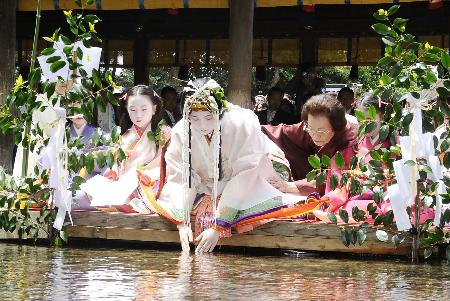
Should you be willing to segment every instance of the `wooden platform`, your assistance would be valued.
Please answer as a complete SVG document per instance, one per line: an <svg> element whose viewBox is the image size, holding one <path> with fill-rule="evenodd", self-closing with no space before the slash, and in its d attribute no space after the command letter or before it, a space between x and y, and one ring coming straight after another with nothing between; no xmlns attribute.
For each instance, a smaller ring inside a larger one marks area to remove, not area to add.
<svg viewBox="0 0 450 301"><path fill-rule="evenodd" d="M220 240L219 245L230 246L287 249L310 251L338 252L368 254L410 255L409 245L405 243L397 249L390 243L384 243L378 240L375 235L376 229L369 229L367 235L367 241L362 245L346 247L342 244L338 228L334 225L318 223L283 221L277 221L266 224L254 231L244 234L236 234L229 238ZM91 212L73 212L74 226L67 229L68 236L79 238L96 238L122 240L173 243L179 244L178 231L175 226L165 219L158 216L153 216L134 214Z"/></svg>
<svg viewBox="0 0 450 301"><path fill-rule="evenodd" d="M375 235L376 228L368 228L366 243L361 246L355 246L345 247L341 241L339 230L336 226L322 223L281 221L275 221L262 226L256 230L245 234L236 234L229 238L220 240L219 244L225 246L251 247L275 249L288 249L306 251L339 252L344 253L396 255L410 256L410 245L404 242L400 247L396 248L390 243L385 243L378 240ZM71 238L98 239L168 243L179 244L178 229L166 219L156 216L133 214L96 212L72 212L74 226L67 227L66 231ZM0 232L0 239L10 239L16 236Z"/></svg>

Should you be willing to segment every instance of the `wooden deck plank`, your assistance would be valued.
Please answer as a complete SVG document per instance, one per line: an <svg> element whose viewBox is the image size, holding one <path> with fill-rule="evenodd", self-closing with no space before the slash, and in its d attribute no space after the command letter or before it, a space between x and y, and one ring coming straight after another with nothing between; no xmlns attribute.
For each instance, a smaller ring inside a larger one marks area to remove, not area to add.
<svg viewBox="0 0 450 301"><path fill-rule="evenodd" d="M317 251L370 254L409 255L410 251L407 243L402 244L398 249L391 244L378 241L375 235L376 228L369 228L367 234L367 241L362 245L346 247L341 243L339 229L334 225L327 224L284 221L274 221L248 233L234 235L219 242L220 245L231 246L288 249L311 251ZM179 243L178 231L175 226L165 219L158 216L150 216L146 215L96 212L73 212L73 218L75 226L66 229L70 237L85 238L95 238L142 241L150 242Z"/></svg>
<svg viewBox="0 0 450 301"><path fill-rule="evenodd" d="M225 246L288 249L307 251L315 251L349 253L366 254L397 255L410 256L410 247L409 243L404 243L397 249L391 244L378 241L375 235L376 227L368 228L366 242L361 246L355 246L345 247L341 241L339 230L335 225L320 223L281 221L274 221L264 225L253 231L243 234L235 234L231 237L219 240L219 245ZM94 239L123 240L125 245L127 241L157 242L179 244L179 239L177 227L164 218L153 215L132 214L97 212L79 212L72 212L74 225L66 228L67 233L71 238ZM17 233L6 233L0 230L0 240L18 239Z"/></svg>

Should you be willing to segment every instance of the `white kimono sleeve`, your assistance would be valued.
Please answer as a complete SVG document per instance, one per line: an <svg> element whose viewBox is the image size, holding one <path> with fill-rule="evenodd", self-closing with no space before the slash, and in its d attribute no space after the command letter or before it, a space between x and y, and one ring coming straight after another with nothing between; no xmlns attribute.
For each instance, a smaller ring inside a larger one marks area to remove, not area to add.
<svg viewBox="0 0 450 301"><path fill-rule="evenodd" d="M178 221L186 221L186 218L192 209L196 194L196 190L195 183L198 183L199 176L191 169L192 181L192 188L189 188L184 185L182 179L183 172L182 149L183 144L182 140L183 130L183 124L179 123L172 131L170 144L165 154L166 168L166 182L158 200L158 204L173 218ZM183 194L186 193L185 199L187 204L183 203Z"/></svg>
<svg viewBox="0 0 450 301"><path fill-rule="evenodd" d="M239 211L248 210L249 212L254 211L247 209L255 208L263 203L268 204L273 198L281 199L282 193L267 182L266 178L270 175L272 167L271 163L268 157L269 147L260 128L258 120L255 114L251 111L236 107L224 115L221 123L222 133L222 155L228 158L231 165L232 171L231 178L225 183L216 214L217 222L224 227L230 227Z"/></svg>

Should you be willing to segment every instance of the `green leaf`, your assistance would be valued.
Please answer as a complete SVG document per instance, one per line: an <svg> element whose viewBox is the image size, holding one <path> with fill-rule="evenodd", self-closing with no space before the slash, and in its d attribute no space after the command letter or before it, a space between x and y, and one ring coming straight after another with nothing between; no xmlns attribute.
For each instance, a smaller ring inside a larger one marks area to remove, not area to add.
<svg viewBox="0 0 450 301"><path fill-rule="evenodd" d="M72 53L74 46L72 45L68 45L70 46L66 46L63 48L63 52L69 57L72 58Z"/></svg>
<svg viewBox="0 0 450 301"><path fill-rule="evenodd" d="M50 66L50 71L53 73L55 73L61 69L66 65L66 62L64 61L57 61L53 63Z"/></svg>
<svg viewBox="0 0 450 301"><path fill-rule="evenodd" d="M391 30L389 28L387 25L381 23L377 23L373 25L372 24L372 29L376 32L381 35L385 35L389 34Z"/></svg>
<svg viewBox="0 0 450 301"><path fill-rule="evenodd" d="M443 160L443 163L446 168L450 168L450 152L446 152L448 153L445 153Z"/></svg>
<svg viewBox="0 0 450 301"><path fill-rule="evenodd" d="M396 234L397 235L393 235L391 239L391 240L395 247L398 247L404 239L405 238L401 238Z"/></svg>
<svg viewBox="0 0 450 301"><path fill-rule="evenodd" d="M369 118L373 120L376 119L377 113L377 111L374 105L371 105L368 110L368 114Z"/></svg>
<svg viewBox="0 0 450 301"><path fill-rule="evenodd" d="M41 51L41 55L48 56L53 54L53 53L57 50L52 47L48 47L50 48L46 48Z"/></svg>
<svg viewBox="0 0 450 301"><path fill-rule="evenodd" d="M63 241L66 243L68 242L68 236L66 232L62 230L60 231L59 232L59 236L62 240Z"/></svg>
<svg viewBox="0 0 450 301"><path fill-rule="evenodd" d="M341 230L341 240L343 244L347 247L350 245L350 237L349 233L345 230Z"/></svg>
<svg viewBox="0 0 450 301"><path fill-rule="evenodd" d="M392 6L388 9L387 14L390 16L394 15L398 10L400 7L400 5L394 5Z"/></svg>
<svg viewBox="0 0 450 301"><path fill-rule="evenodd" d="M429 248L425 248L424 251L424 259L425 259L429 258L432 254L433 253L431 249Z"/></svg>
<svg viewBox="0 0 450 301"><path fill-rule="evenodd" d="M335 162L337 167L343 169L345 165L345 161L343 156L342 153L338 151L338 153L337 151L334 157Z"/></svg>
<svg viewBox="0 0 450 301"><path fill-rule="evenodd" d="M382 40L384 44L391 46L395 46L397 42L396 41L395 39L389 36L386 36L382 37Z"/></svg>
<svg viewBox="0 0 450 301"><path fill-rule="evenodd" d="M330 212L328 212L327 215L328 219L334 224L337 225L337 219L334 213Z"/></svg>
<svg viewBox="0 0 450 301"><path fill-rule="evenodd" d="M349 175L348 173L344 173L341 177L340 182L340 184L342 187L346 185L348 181Z"/></svg>
<svg viewBox="0 0 450 301"><path fill-rule="evenodd" d="M81 60L82 60L83 56L83 52L81 48L79 46L76 50L77 58Z"/></svg>
<svg viewBox="0 0 450 301"><path fill-rule="evenodd" d="M437 87L436 90L438 92L439 96L443 98L447 98L450 97L450 91L447 89L443 87Z"/></svg>
<svg viewBox="0 0 450 301"><path fill-rule="evenodd" d="M117 99L111 91L108 91L107 94L108 99L110 103L114 106L120 105L119 104Z"/></svg>
<svg viewBox="0 0 450 301"><path fill-rule="evenodd" d="M97 165L101 168L105 166L106 164L106 158L103 152L98 152L97 155L96 159Z"/></svg>
<svg viewBox="0 0 450 301"><path fill-rule="evenodd" d="M311 154L308 158L308 161L311 166L315 169L319 169L321 167L321 163L320 158L316 155L312 156Z"/></svg>
<svg viewBox="0 0 450 301"><path fill-rule="evenodd" d="M331 190L333 190L337 188L339 183L338 177L337 175L333 173L330 179L330 186Z"/></svg>
<svg viewBox="0 0 450 301"><path fill-rule="evenodd" d="M387 16L386 14L379 14L379 12L378 11L374 13L373 16L376 19L382 21L386 20Z"/></svg>
<svg viewBox="0 0 450 301"><path fill-rule="evenodd" d="M386 56L384 57L383 57L379 60L377 64L381 67L384 66L391 64L393 61L394 63L394 61L391 56Z"/></svg>
<svg viewBox="0 0 450 301"><path fill-rule="evenodd" d="M98 71L99 70L93 69L92 72L92 76L95 84L100 90L102 87L101 81L100 79L100 75Z"/></svg>
<svg viewBox="0 0 450 301"><path fill-rule="evenodd" d="M357 165L358 159L359 158L355 156L353 157L352 158L350 162L350 169L355 169Z"/></svg>
<svg viewBox="0 0 450 301"><path fill-rule="evenodd" d="M359 229L357 232L357 240L359 245L361 246L364 242L365 241L367 236L363 229Z"/></svg>
<svg viewBox="0 0 450 301"><path fill-rule="evenodd" d="M99 94L96 96L96 100L95 102L98 108L100 108L101 112L106 112L106 107L102 97L101 94Z"/></svg>
<svg viewBox="0 0 450 301"><path fill-rule="evenodd" d="M376 236L378 240L385 242L387 242L389 239L388 235L385 231L381 230L377 230L376 232Z"/></svg>
<svg viewBox="0 0 450 301"><path fill-rule="evenodd" d="M86 1L88 5L93 5L94 1L95 0L88 0Z"/></svg>
<svg viewBox="0 0 450 301"><path fill-rule="evenodd" d="M339 215L342 220L344 223L348 223L349 219L348 212L345 210L341 208L339 210Z"/></svg>
<svg viewBox="0 0 450 301"><path fill-rule="evenodd" d="M329 168L331 165L330 159L327 155L323 154L325 155L322 155L322 165Z"/></svg>
<svg viewBox="0 0 450 301"><path fill-rule="evenodd" d="M327 173L326 171L322 171L318 176L316 179L316 187L319 187L323 185L326 179Z"/></svg>
<svg viewBox="0 0 450 301"><path fill-rule="evenodd" d="M107 160L108 166L110 169L113 168L115 161L114 155L113 155L111 151L109 151L107 156Z"/></svg>
<svg viewBox="0 0 450 301"><path fill-rule="evenodd" d="M358 129L358 135L357 133L358 139L363 138L361 137L365 134L366 128L366 124L361 124Z"/></svg>
<svg viewBox="0 0 450 301"><path fill-rule="evenodd" d="M435 83L437 80L437 79L434 73L430 71L427 71L426 74L425 78L426 82L430 85Z"/></svg>
<svg viewBox="0 0 450 301"><path fill-rule="evenodd" d="M378 124L377 122L368 122L366 125L365 129L365 133L367 134L372 132L377 128Z"/></svg>
<svg viewBox="0 0 450 301"><path fill-rule="evenodd" d="M91 174L93 172L95 165L94 159L92 154L88 154L86 157L86 167L88 174Z"/></svg>
<svg viewBox="0 0 450 301"><path fill-rule="evenodd" d="M99 22L101 20L95 15L90 14L85 16L84 15L84 19L86 22L94 24Z"/></svg>
<svg viewBox="0 0 450 301"><path fill-rule="evenodd" d="M407 128L412 121L413 119L413 113L408 113L408 114L404 116L402 122L402 126L405 128Z"/></svg>
<svg viewBox="0 0 450 301"><path fill-rule="evenodd" d="M380 128L379 133L379 137L380 141L385 141L387 138L389 134L389 132L390 130L388 125L384 125Z"/></svg>
<svg viewBox="0 0 450 301"><path fill-rule="evenodd" d="M49 63L50 64L60 60L61 58L61 56L54 56L47 58L46 63Z"/></svg>
<svg viewBox="0 0 450 301"><path fill-rule="evenodd" d="M446 80L443 82L445 87L450 90L450 80Z"/></svg>
<svg viewBox="0 0 450 301"><path fill-rule="evenodd" d="M359 122L361 122L365 120L366 118L365 114L362 111L355 109L355 114Z"/></svg>
<svg viewBox="0 0 450 301"><path fill-rule="evenodd" d="M121 162L126 159L126 156L124 152L120 147L118 150L118 160Z"/></svg>
<svg viewBox="0 0 450 301"><path fill-rule="evenodd" d="M396 78L401 72L403 68L403 66L402 62L397 62L397 63L393 65L390 71L390 76L394 78Z"/></svg>
<svg viewBox="0 0 450 301"><path fill-rule="evenodd" d="M409 19L399 18L395 18L393 23L394 27L396 27L397 29L401 29L400 28L405 26L408 20Z"/></svg>
<svg viewBox="0 0 450 301"><path fill-rule="evenodd" d="M112 142L115 143L119 140L120 134L118 130L118 127L116 126L114 126L112 130L111 137Z"/></svg>
<svg viewBox="0 0 450 301"><path fill-rule="evenodd" d="M436 62L440 61L440 57L436 55L431 53L427 53L424 57L425 60L428 61L432 62Z"/></svg>
<svg viewBox="0 0 450 301"><path fill-rule="evenodd" d="M450 55L445 51L443 51L441 57L441 62L444 68L449 69L450 67Z"/></svg>
<svg viewBox="0 0 450 301"><path fill-rule="evenodd" d="M64 35L60 35L60 38L64 44L69 45L73 44L72 43L70 39Z"/></svg>
<svg viewBox="0 0 450 301"><path fill-rule="evenodd" d="M308 173L306 176L307 181L310 182L315 178L317 173L316 170L313 170L309 172Z"/></svg>

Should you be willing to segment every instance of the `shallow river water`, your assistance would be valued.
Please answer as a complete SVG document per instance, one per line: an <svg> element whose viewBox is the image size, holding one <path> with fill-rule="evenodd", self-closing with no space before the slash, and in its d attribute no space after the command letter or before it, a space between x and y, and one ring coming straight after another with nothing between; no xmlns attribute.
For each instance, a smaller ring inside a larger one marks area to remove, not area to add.
<svg viewBox="0 0 450 301"><path fill-rule="evenodd" d="M450 300L450 265L445 261L428 264L413 265L406 261L390 259L355 259L305 255L297 256L288 256L277 253L278 256L229 254L219 253L213 255L187 256L177 251L160 251L143 249L93 248L70 248L58 249L0 243L0 300L186 300L389 300Z"/></svg>

